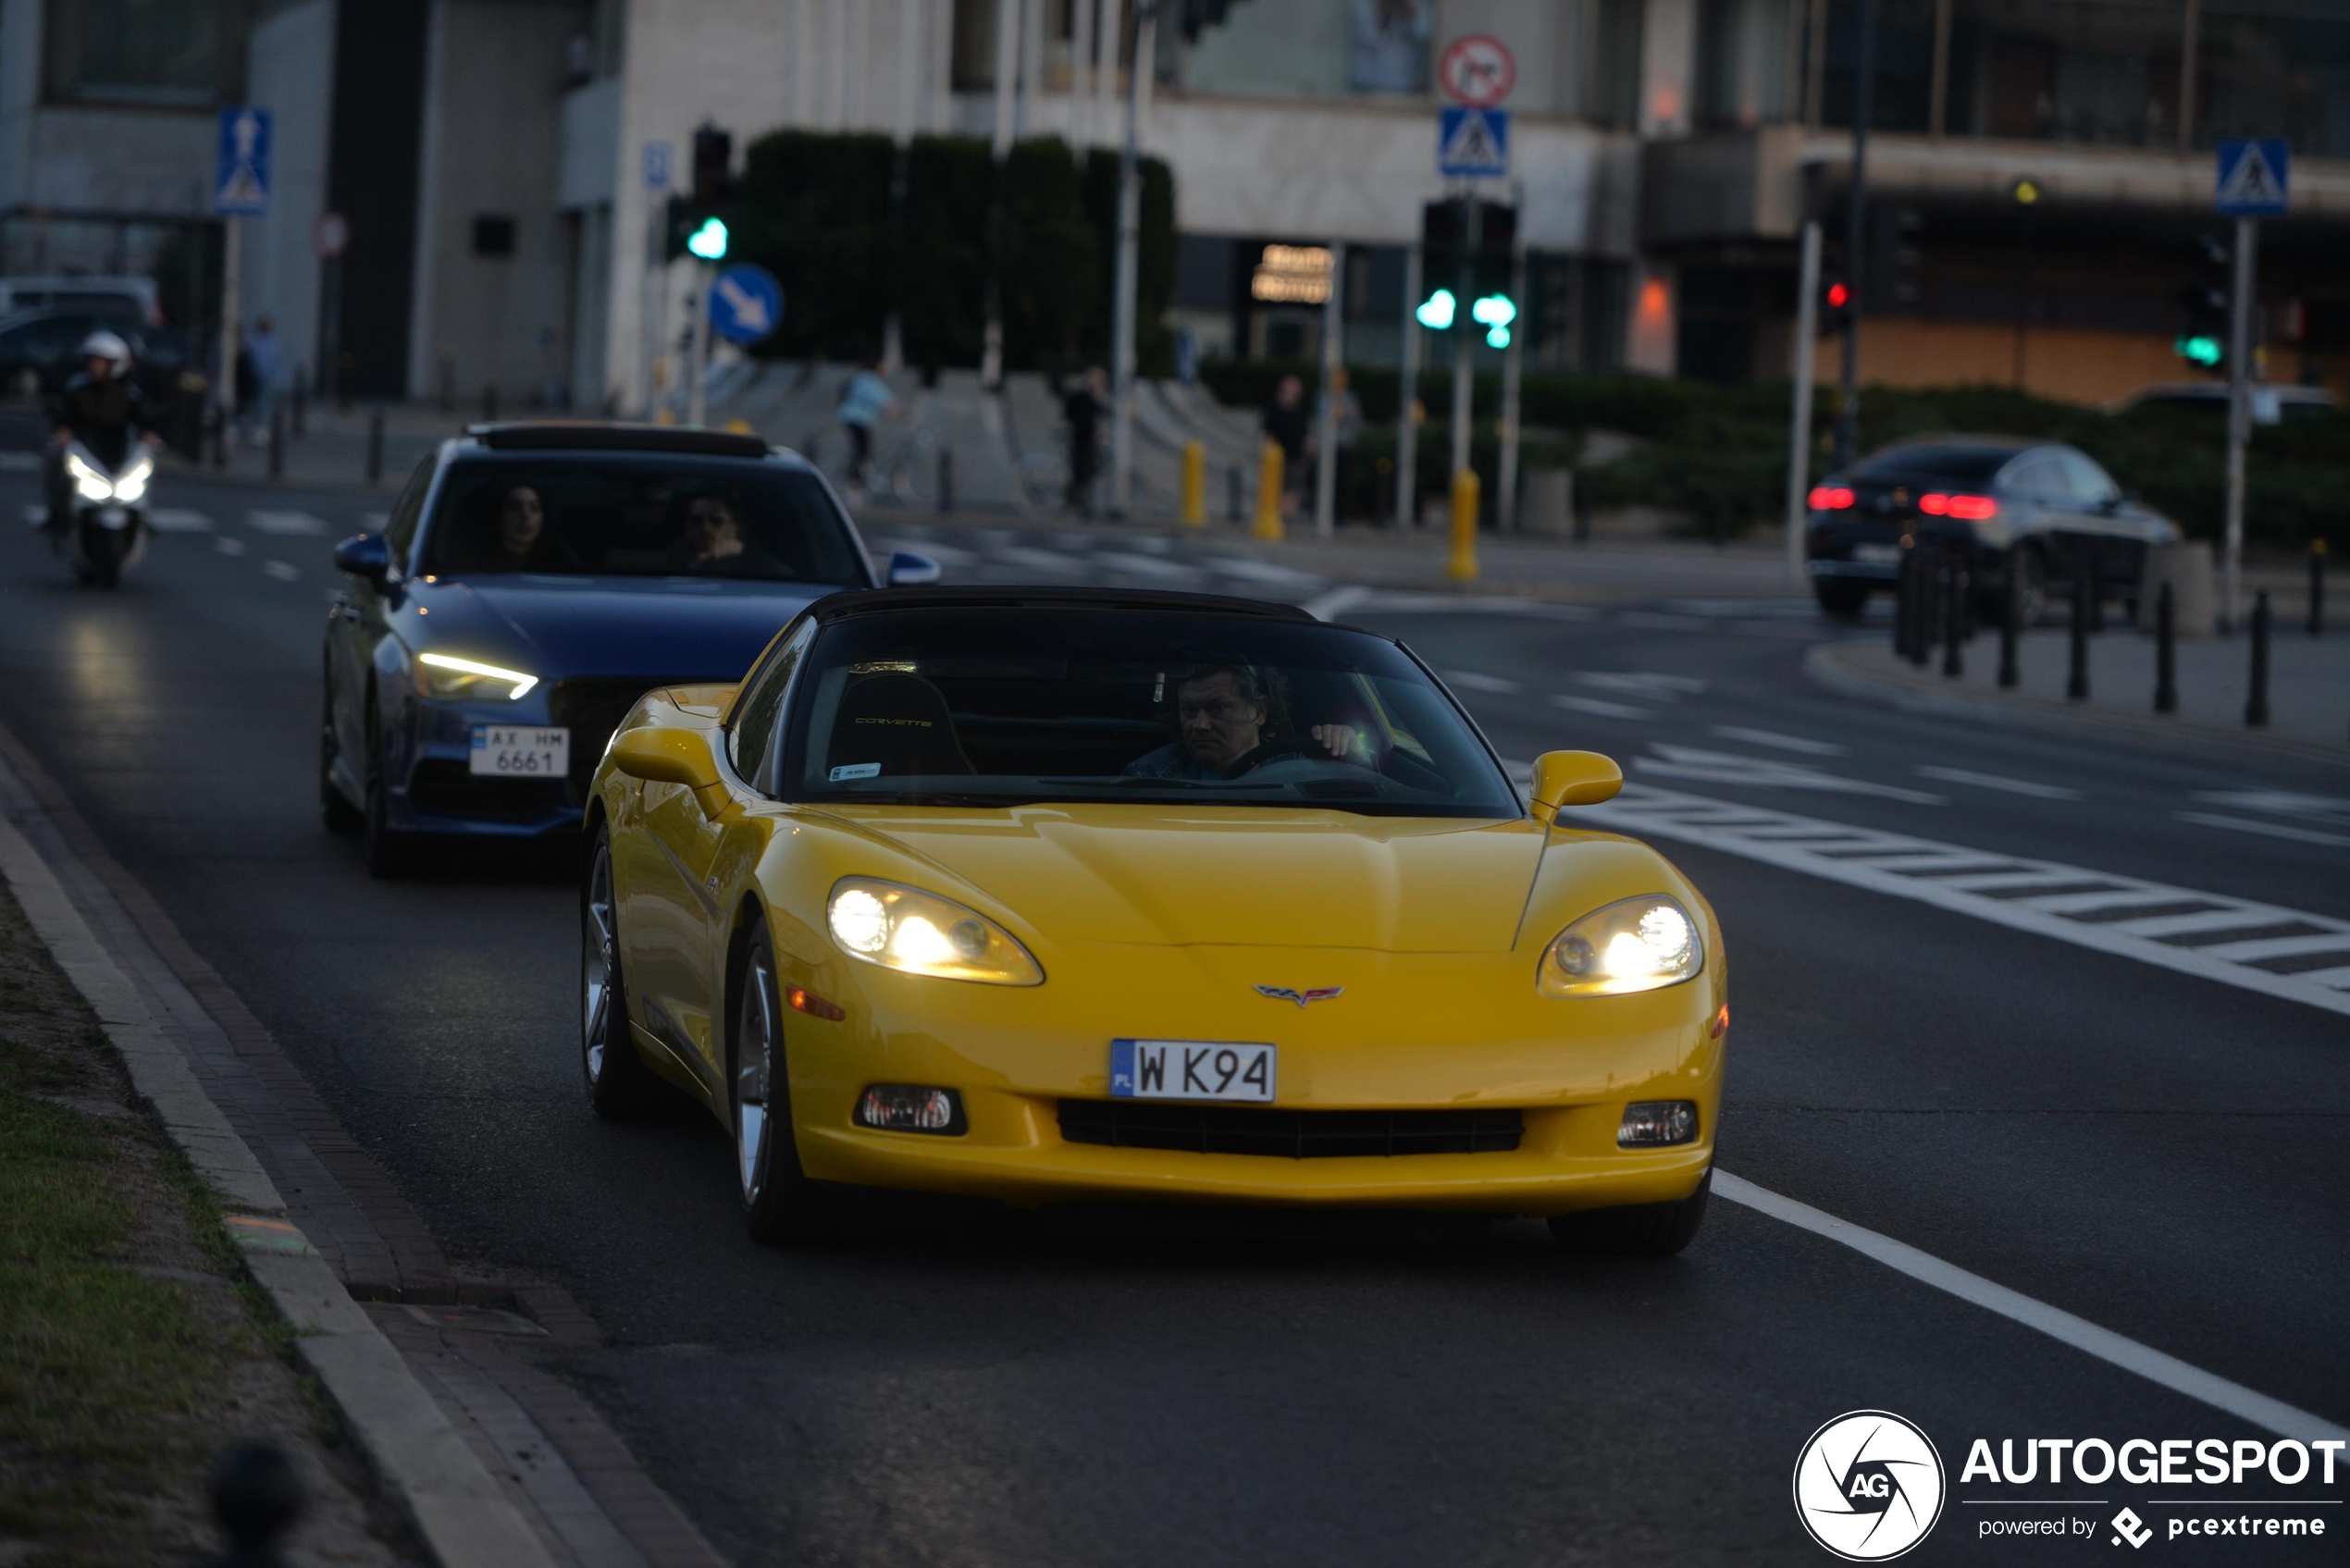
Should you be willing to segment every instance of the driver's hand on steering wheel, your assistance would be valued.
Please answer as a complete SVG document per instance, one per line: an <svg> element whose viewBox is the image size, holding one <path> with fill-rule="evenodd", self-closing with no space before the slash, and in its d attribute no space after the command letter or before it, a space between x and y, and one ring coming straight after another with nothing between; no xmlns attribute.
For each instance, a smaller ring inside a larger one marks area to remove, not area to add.
<svg viewBox="0 0 2350 1568"><path fill-rule="evenodd" d="M1313 739L1324 748L1328 756L1335 759L1360 760L1356 754L1358 745L1364 740L1363 732L1352 724L1331 722L1313 725L1310 732Z"/></svg>

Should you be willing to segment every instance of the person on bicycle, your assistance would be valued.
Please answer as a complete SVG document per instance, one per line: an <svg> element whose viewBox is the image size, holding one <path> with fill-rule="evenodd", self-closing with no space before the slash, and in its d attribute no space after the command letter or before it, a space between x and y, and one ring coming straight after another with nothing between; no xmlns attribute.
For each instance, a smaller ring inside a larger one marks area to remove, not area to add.
<svg viewBox="0 0 2350 1568"><path fill-rule="evenodd" d="M836 416L847 430L851 443L850 481L852 499L862 501L872 454L874 425L883 415L896 414L899 405L881 372L881 362L874 360L862 366L845 387L836 410Z"/></svg>

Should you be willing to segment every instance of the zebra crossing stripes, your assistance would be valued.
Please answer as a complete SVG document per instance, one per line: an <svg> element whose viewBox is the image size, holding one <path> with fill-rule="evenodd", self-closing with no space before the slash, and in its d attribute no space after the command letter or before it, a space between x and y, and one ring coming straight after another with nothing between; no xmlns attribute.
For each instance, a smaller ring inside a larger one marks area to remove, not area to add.
<svg viewBox="0 0 2350 1568"><path fill-rule="evenodd" d="M2350 921L2203 891L1635 784L1611 802L1565 812L1565 822L1689 843L1796 872L1923 903L1999 925L2350 1017Z"/></svg>

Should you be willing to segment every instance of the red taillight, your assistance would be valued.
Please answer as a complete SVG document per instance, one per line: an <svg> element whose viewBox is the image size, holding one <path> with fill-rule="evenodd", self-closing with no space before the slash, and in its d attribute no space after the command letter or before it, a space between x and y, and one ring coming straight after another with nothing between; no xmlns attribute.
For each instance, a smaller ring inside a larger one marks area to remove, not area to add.
<svg viewBox="0 0 2350 1568"><path fill-rule="evenodd" d="M1918 503L1919 510L1925 514L1971 521L1987 520L1997 515L1998 509L1996 500L1985 495L1928 493L1921 497Z"/></svg>
<svg viewBox="0 0 2350 1568"><path fill-rule="evenodd" d="M1855 494L1849 487L1814 487L1809 493L1808 503L1811 510L1820 511L1850 509L1855 503Z"/></svg>

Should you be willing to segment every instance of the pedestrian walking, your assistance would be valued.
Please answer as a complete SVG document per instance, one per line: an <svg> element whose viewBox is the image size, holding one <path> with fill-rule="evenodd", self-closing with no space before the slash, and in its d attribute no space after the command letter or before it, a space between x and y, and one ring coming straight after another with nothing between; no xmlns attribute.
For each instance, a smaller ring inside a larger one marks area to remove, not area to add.
<svg viewBox="0 0 2350 1568"><path fill-rule="evenodd" d="M239 401L241 439L250 440L255 428L266 432L278 398L288 379L283 341L275 331L273 318L266 313L257 317L244 339L239 364Z"/></svg>
<svg viewBox="0 0 2350 1568"><path fill-rule="evenodd" d="M1282 510L1284 517L1294 516L1303 484L1311 418L1300 378L1292 375L1282 377L1262 417L1263 435L1280 448L1284 456Z"/></svg>
<svg viewBox="0 0 2350 1568"><path fill-rule="evenodd" d="M836 408L836 416L847 432L851 447L849 484L852 503L861 504L866 496L875 423L884 415L896 415L899 404L881 373L881 363L876 359L860 367L845 387Z"/></svg>
<svg viewBox="0 0 2350 1568"><path fill-rule="evenodd" d="M1062 412L1067 426L1069 448L1069 483L1066 499L1067 509L1080 517L1091 517L1091 488L1099 471L1099 427L1107 408L1107 379L1104 368L1096 364L1087 369L1082 380L1063 394Z"/></svg>

